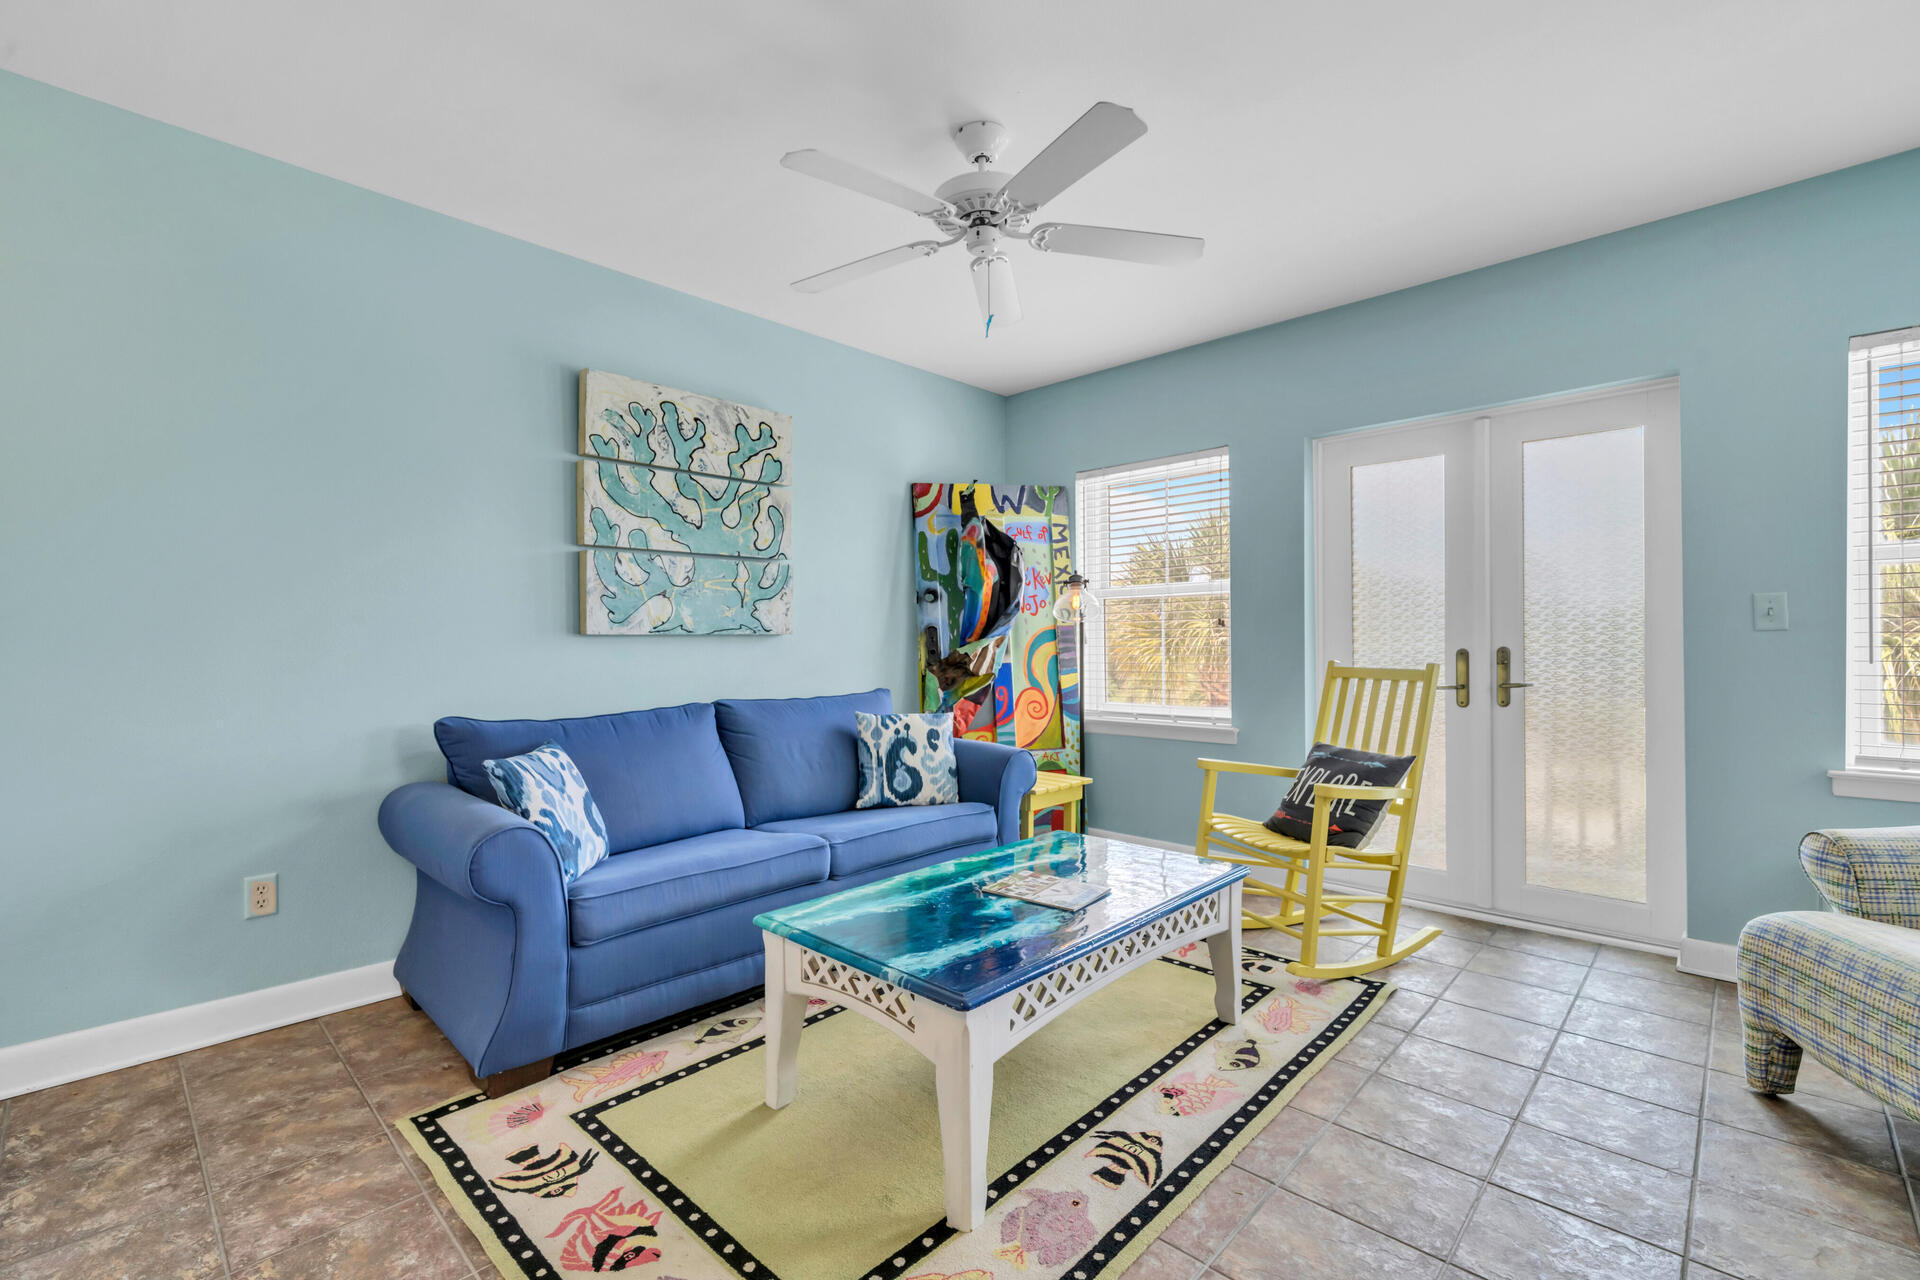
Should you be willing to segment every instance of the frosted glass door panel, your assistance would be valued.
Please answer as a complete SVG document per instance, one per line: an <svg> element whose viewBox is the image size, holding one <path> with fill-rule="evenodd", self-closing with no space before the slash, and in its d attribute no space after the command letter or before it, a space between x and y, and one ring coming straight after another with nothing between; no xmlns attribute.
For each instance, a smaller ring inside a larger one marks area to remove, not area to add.
<svg viewBox="0 0 1920 1280"><path fill-rule="evenodd" d="M1569 891L1635 903L1647 902L1647 822L1646 569L1643 429L1632 428L1525 441L1522 452L1523 525L1521 618L1524 641L1526 689L1513 695L1524 708L1525 881L1529 886Z"/></svg>
<svg viewBox="0 0 1920 1280"><path fill-rule="evenodd" d="M1446 460L1443 455L1388 461L1351 467L1351 541L1352 660L1355 665L1409 668L1440 662L1444 681L1452 680L1452 665L1446 650ZM1436 714L1432 726L1412 856L1413 865L1440 870L1446 868L1446 714ZM1369 844L1389 849L1397 838L1397 818L1388 817Z"/></svg>

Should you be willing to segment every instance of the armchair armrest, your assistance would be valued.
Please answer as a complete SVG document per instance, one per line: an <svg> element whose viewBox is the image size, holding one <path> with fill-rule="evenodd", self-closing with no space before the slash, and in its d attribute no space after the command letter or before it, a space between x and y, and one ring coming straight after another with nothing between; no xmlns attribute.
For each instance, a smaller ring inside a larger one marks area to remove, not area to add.
<svg viewBox="0 0 1920 1280"><path fill-rule="evenodd" d="M1839 912L1855 917L1920 929L1920 827L1818 830L1807 835L1799 846L1802 866L1823 897Z"/></svg>
<svg viewBox="0 0 1920 1280"><path fill-rule="evenodd" d="M988 803L996 809L998 843L1005 844L1019 840L1021 801L1031 789L1037 777L1037 769L1030 752L1023 749L974 739L955 738L953 743L958 767L960 798L963 802Z"/></svg>
<svg viewBox="0 0 1920 1280"><path fill-rule="evenodd" d="M1202 771L1210 774L1224 772L1283 777L1295 777L1299 772L1298 768L1204 758L1200 758L1195 762Z"/></svg>
<svg viewBox="0 0 1920 1280"><path fill-rule="evenodd" d="M1329 804L1338 800L1380 800L1397 801L1409 798L1410 790L1403 786L1388 787L1367 785L1319 783L1314 785L1314 800L1317 808L1323 797Z"/></svg>

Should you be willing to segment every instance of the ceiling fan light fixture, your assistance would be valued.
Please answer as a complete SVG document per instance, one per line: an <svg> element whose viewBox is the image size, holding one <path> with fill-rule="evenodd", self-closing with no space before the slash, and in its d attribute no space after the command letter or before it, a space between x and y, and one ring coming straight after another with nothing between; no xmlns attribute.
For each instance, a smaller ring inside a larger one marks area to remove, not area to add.
<svg viewBox="0 0 1920 1280"><path fill-rule="evenodd" d="M997 322L1003 326L1018 322L1022 316L1011 263L1005 255L998 252L975 257L971 265L977 299L985 326L983 336L990 336L993 325Z"/></svg>

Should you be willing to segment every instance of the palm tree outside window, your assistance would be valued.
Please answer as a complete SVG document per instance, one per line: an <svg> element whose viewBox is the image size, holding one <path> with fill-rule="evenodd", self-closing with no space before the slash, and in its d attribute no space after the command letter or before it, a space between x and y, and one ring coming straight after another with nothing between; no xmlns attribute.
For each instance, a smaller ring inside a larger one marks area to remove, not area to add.
<svg viewBox="0 0 1920 1280"><path fill-rule="evenodd" d="M1232 741L1231 652L1230 481L1227 450L1223 448L1079 474L1076 486L1078 570L1087 576L1094 602L1082 620L1083 713L1091 730Z"/></svg>

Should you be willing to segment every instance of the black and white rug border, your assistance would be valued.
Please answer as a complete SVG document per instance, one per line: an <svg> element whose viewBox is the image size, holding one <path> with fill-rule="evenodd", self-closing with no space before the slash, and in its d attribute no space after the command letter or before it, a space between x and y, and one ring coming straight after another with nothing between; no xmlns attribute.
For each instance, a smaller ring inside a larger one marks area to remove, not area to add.
<svg viewBox="0 0 1920 1280"><path fill-rule="evenodd" d="M1355 976L1361 992L1236 1111L1224 1119L1194 1153L1168 1171L1128 1217L1094 1245L1064 1273L1071 1280L1096 1280L1200 1178L1235 1146L1235 1139L1266 1112L1286 1089L1370 1011L1388 984ZM755 1036L733 1047L568 1114L605 1155L622 1165L742 1280L779 1280L776 1273L599 1119L604 1112L761 1046L765 1037ZM549 1280L557 1274L525 1237L486 1179L473 1170L439 1121L489 1100L475 1093L413 1116L409 1121L492 1233L497 1244L529 1280ZM1208 1022L1146 1071L1074 1121L988 1186L989 1205L1017 1188L1098 1123L1227 1029L1217 1020ZM754 998L752 988L567 1054L567 1069L713 1018ZM863 1273L864 1280L896 1280L956 1234L942 1219L919 1235L910 1245ZM1277 988L1243 971L1242 1013ZM1243 954L1275 962L1283 974L1286 958L1248 947ZM846 1011L836 1005L806 1018L808 1026ZM1205 974L1212 971L1167 955L1162 961Z"/></svg>

